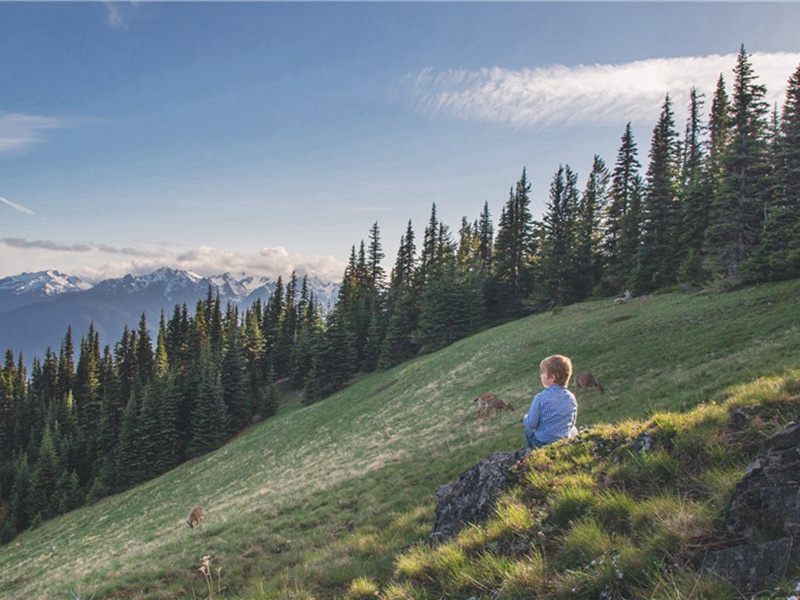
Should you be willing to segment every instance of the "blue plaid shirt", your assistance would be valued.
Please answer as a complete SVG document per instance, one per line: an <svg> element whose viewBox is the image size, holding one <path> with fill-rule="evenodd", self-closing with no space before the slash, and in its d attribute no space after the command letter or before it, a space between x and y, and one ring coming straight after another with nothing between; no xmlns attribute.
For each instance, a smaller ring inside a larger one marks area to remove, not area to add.
<svg viewBox="0 0 800 600"><path fill-rule="evenodd" d="M569 437L570 429L575 425L577 414L577 402L575 397L569 390L554 384L535 396L528 412L522 420L527 432L539 442L543 444L548 444Z"/></svg>

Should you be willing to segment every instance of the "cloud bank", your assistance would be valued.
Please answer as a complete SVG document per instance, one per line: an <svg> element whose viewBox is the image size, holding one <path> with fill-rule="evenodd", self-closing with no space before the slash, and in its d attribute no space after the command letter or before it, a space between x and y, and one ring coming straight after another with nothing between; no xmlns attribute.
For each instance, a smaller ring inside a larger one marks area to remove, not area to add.
<svg viewBox="0 0 800 600"><path fill-rule="evenodd" d="M256 253L229 252L208 246L187 250L176 254L165 249L156 250L126 247L118 248L103 244L65 243L48 240L27 240L19 238L4 238L0 240L8 248L25 253L25 264L30 265L32 253L43 269L54 268L77 275L87 280L95 282L128 274L146 274L162 267L168 267L192 271L204 276L218 275L227 272L273 277L288 276L294 271L301 275L315 276L326 281L340 281L346 263L330 255L308 256L291 252L282 247L267 247ZM129 258L109 262L107 254L124 256ZM80 256L79 262L80 266L74 267L75 261L69 257ZM68 263L65 267L58 263Z"/></svg>
<svg viewBox="0 0 800 600"><path fill-rule="evenodd" d="M17 113L8 113L0 112L0 153L19 153L27 151L31 146L44 141L46 132L53 129L68 127L70 123L66 119Z"/></svg>
<svg viewBox="0 0 800 600"><path fill-rule="evenodd" d="M407 78L419 108L429 115L502 124L526 128L546 126L611 125L634 120L656 120L665 96L668 92L679 115L688 101L689 91L693 86L710 98L721 73L730 91L737 54L694 57L651 59L616 65L581 65L570 67L559 65L540 68L513 70L496 67L476 71L458 70L436 71L430 68ZM782 104L787 81L800 63L800 53L752 53L751 59L758 82L768 87L768 102Z"/></svg>

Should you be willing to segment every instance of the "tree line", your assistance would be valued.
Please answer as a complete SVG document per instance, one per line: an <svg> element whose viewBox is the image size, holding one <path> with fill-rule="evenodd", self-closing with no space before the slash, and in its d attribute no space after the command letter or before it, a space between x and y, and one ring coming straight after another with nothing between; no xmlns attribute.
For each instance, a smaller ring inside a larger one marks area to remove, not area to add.
<svg viewBox="0 0 800 600"><path fill-rule="evenodd" d="M439 220L435 203L420 240L410 222L401 238L393 266L386 274L379 224L372 225L366 242L353 246L334 307L325 314L295 275L268 299L241 312L209 294L190 315L184 304L160 322L154 349L144 316L136 330L125 330L121 340L100 352L97 333L91 328L80 343L76 365L69 331L57 355L49 349L42 362L35 359L29 379L22 360L9 352L0 373L0 523L4 540L39 521L139 483L218 446L254 421L276 413L278 383L301 391L304 403L313 403L341 388L357 373L389 368L423 352L440 348L492 324L552 306L630 291L638 294L681 287L780 280L800 276L800 66L789 79L783 109L769 106L744 46L734 66L731 95L721 74L707 111L701 93L690 90L686 127L678 133L671 97L666 95L651 137L647 168L643 169L630 123L625 127L613 167L596 155L582 190L570 165L559 166L550 183L547 206L540 221L530 211L531 185L525 169L511 189L495 225L487 201L476 219L463 218L456 232Z"/></svg>

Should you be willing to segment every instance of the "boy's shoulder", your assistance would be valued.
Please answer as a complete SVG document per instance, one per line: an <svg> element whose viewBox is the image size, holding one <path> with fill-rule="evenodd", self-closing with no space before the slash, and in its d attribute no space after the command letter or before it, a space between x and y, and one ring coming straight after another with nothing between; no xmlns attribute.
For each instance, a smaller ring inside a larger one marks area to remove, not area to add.
<svg viewBox="0 0 800 600"><path fill-rule="evenodd" d="M537 396L541 400L562 400L569 399L574 401L576 396L568 389L558 385L553 385L541 391Z"/></svg>

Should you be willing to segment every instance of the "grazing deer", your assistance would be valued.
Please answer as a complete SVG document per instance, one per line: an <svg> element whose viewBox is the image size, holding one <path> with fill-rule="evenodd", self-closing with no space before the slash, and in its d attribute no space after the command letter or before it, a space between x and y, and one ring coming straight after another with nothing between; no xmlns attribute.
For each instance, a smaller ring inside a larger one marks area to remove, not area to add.
<svg viewBox="0 0 800 600"><path fill-rule="evenodd" d="M600 381L591 373L585 373L575 376L575 385L577 390L581 391L586 389L590 387L595 387L599 388L600 392L604 392L604 389Z"/></svg>
<svg viewBox="0 0 800 600"><path fill-rule="evenodd" d="M479 414L492 414L496 415L499 411L504 409L513 410L513 406L504 401L491 393L486 393L473 400L478 403L477 404Z"/></svg>
<svg viewBox="0 0 800 600"><path fill-rule="evenodd" d="M201 520L205 520L206 514L202 506L198 506L191 511L189 518L187 522L191 529L194 525L199 524Z"/></svg>

